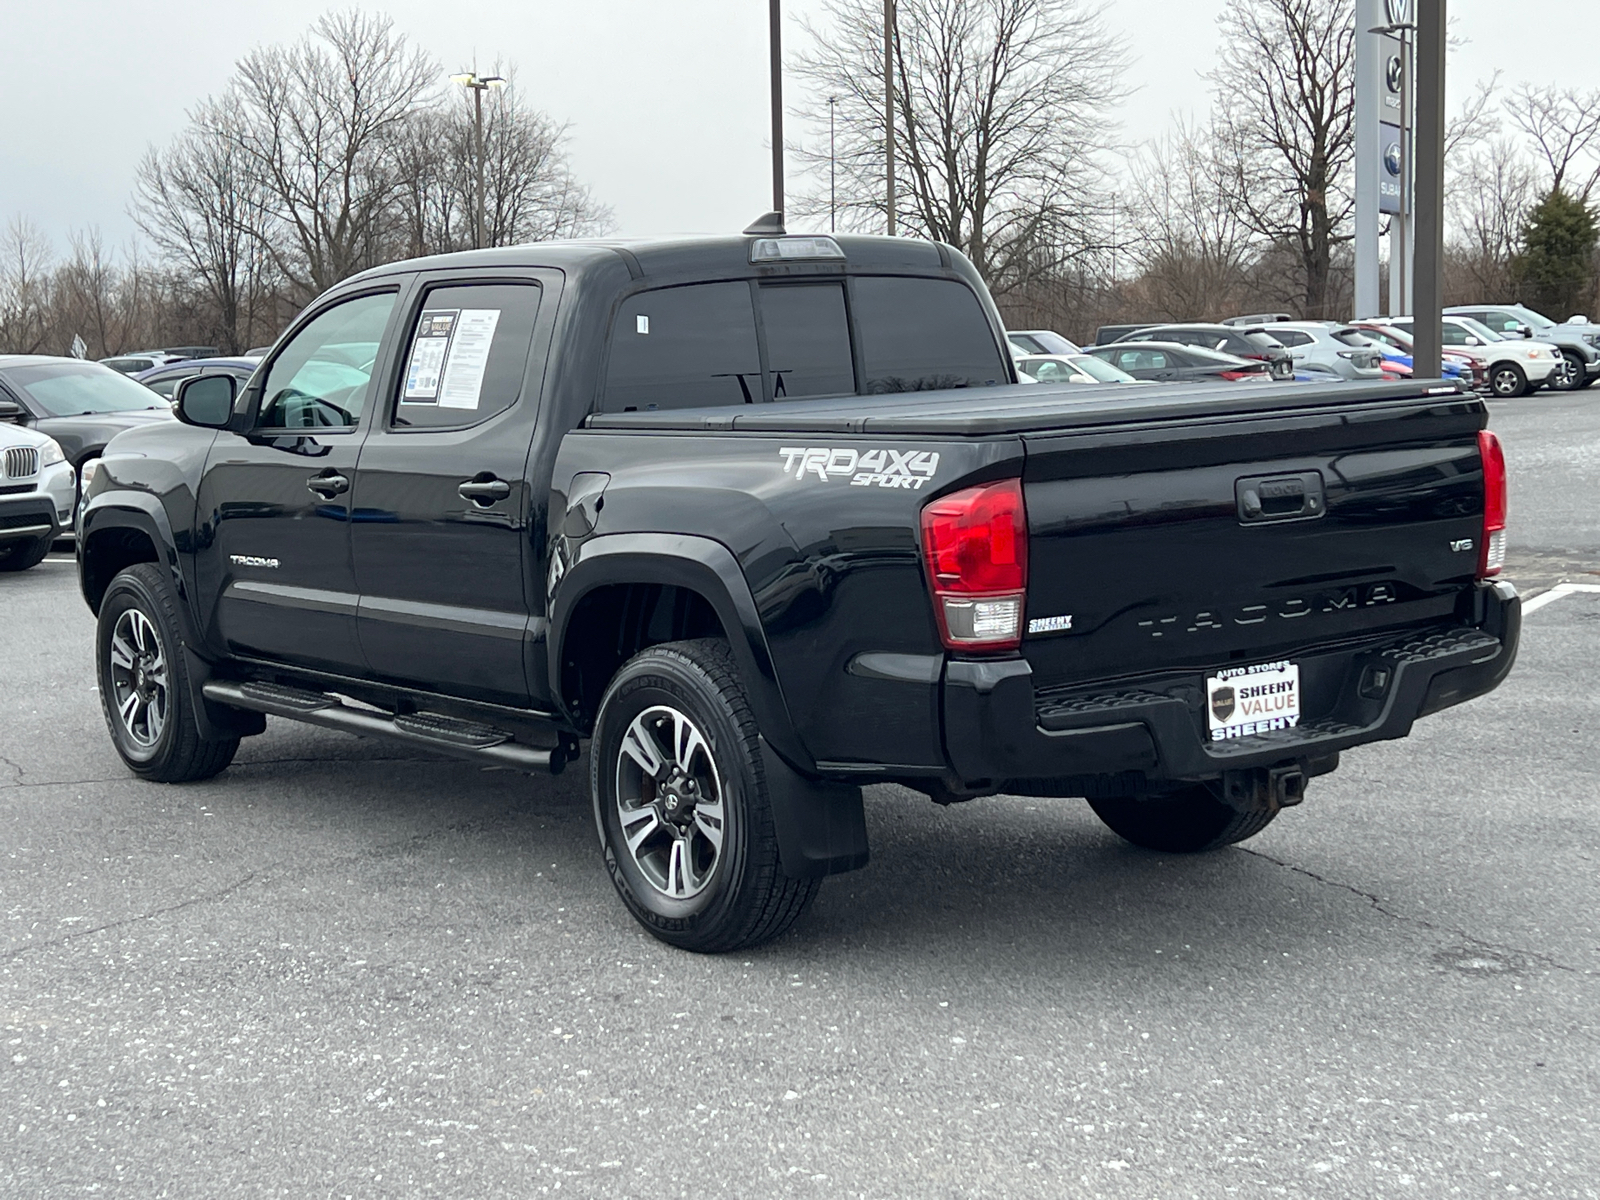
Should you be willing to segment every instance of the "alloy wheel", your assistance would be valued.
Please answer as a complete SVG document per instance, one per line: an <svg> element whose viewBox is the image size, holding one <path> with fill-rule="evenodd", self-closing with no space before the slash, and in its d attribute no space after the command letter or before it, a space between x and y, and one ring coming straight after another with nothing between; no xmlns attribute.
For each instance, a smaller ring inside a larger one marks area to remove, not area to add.
<svg viewBox="0 0 1600 1200"><path fill-rule="evenodd" d="M635 716L622 739L616 763L616 805L625 848L646 880L663 895L679 902L697 896L710 884L723 853L726 819L724 790L709 743L694 722L677 708L658 704Z"/></svg>
<svg viewBox="0 0 1600 1200"><path fill-rule="evenodd" d="M145 614L136 608L129 608L119 616L113 630L110 645L110 682L113 694L112 698L125 733L134 744L142 749L151 749L159 740L168 718L169 704L167 664L156 630Z"/></svg>

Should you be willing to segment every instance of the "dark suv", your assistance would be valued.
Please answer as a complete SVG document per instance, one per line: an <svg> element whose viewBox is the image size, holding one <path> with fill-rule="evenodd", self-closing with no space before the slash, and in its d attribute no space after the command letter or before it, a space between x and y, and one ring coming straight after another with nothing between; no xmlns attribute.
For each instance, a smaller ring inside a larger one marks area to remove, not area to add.
<svg viewBox="0 0 1600 1200"><path fill-rule="evenodd" d="M1293 360L1287 348L1267 330L1259 327L1244 328L1217 324L1187 323L1151 326L1124 335L1117 341L1160 341L1200 347L1248 359L1267 363L1273 379L1284 380L1292 378L1294 374Z"/></svg>

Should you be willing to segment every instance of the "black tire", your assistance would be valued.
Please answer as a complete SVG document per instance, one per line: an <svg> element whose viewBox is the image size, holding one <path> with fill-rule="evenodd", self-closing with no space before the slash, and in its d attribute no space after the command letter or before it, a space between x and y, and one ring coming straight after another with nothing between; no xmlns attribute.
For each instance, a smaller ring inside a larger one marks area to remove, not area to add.
<svg viewBox="0 0 1600 1200"><path fill-rule="evenodd" d="M733 656L723 640L704 639L664 644L638 653L612 678L599 708L591 749L591 792L607 870L626 908L654 937L677 947L703 953L729 952L763 943L785 933L815 897L820 881L790 879L782 871L755 720ZM644 759L654 758L655 771L647 771ZM658 737L669 731L672 748Z"/></svg>
<svg viewBox="0 0 1600 1200"><path fill-rule="evenodd" d="M100 606L96 638L98 680L104 714L114 747L130 770L142 778L167 784L210 779L229 765L238 749L239 738L210 742L200 737L191 702L191 683L181 645L178 600L164 567L145 562L122 571L111 581Z"/></svg>
<svg viewBox="0 0 1600 1200"><path fill-rule="evenodd" d="M1530 389L1525 373L1519 366L1511 362L1500 362L1492 365L1490 369L1490 390L1495 397L1503 399L1517 398L1527 394Z"/></svg>
<svg viewBox="0 0 1600 1200"><path fill-rule="evenodd" d="M1265 799L1243 810L1222 800L1209 786L1198 785L1147 798L1123 797L1090 800L1091 806L1106 826L1126 840L1143 848L1172 853L1197 853L1221 848L1244 840L1262 831L1278 815L1278 805Z"/></svg>
<svg viewBox="0 0 1600 1200"><path fill-rule="evenodd" d="M0 572L18 572L27 570L39 564L49 553L53 539L47 536L30 540L16 540L0 544Z"/></svg>
<svg viewBox="0 0 1600 1200"><path fill-rule="evenodd" d="M1552 374L1547 384L1554 391L1577 391L1584 387L1586 382L1585 362L1577 353L1572 351L1561 351L1562 362L1557 372Z"/></svg>

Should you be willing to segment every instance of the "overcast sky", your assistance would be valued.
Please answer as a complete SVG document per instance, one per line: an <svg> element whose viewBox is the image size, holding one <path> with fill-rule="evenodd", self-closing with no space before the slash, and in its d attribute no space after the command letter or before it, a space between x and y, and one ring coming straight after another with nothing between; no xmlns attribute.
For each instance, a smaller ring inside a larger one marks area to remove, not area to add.
<svg viewBox="0 0 1600 1200"><path fill-rule="evenodd" d="M435 55L445 71L500 58L517 66L526 98L571 126L571 157L578 173L615 212L622 234L737 230L768 207L766 2L759 0L394 0L363 6L391 14L400 28ZM149 145L165 143L184 124L186 109L224 86L237 59L255 45L292 40L331 5L317 0L259 0L230 4L173 0L6 0L0 59L0 221L25 213L63 245L70 230L96 225L117 244L135 234L126 210L134 166ZM1600 34L1600 0L1546 0L1525 7L1496 0L1451 0L1450 11L1468 44L1452 57L1453 94L1502 67L1508 79L1595 85ZM1177 111L1204 111L1209 97L1201 74L1225 49L1215 31L1221 0L1112 0L1106 18L1129 42L1131 97L1117 114L1121 138L1130 143L1160 136ZM822 0L786 0L786 50L803 43L797 19L821 13Z"/></svg>

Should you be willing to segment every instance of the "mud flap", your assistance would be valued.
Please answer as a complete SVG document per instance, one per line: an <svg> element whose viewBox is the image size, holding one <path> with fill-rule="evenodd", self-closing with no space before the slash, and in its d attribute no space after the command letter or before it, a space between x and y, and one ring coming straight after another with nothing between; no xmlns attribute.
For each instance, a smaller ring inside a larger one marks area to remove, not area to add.
<svg viewBox="0 0 1600 1200"><path fill-rule="evenodd" d="M792 879L816 878L854 870L867 865L869 854L861 787L807 779L788 765L761 736L760 745L783 872Z"/></svg>

